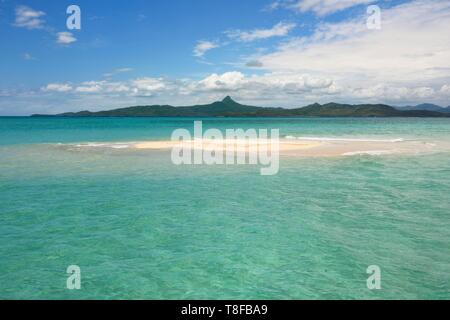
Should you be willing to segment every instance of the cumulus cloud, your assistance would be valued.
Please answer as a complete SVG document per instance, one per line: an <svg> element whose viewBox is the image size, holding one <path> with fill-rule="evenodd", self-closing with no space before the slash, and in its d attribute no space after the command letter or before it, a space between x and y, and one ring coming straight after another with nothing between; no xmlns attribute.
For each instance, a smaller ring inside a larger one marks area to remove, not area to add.
<svg viewBox="0 0 450 320"><path fill-rule="evenodd" d="M72 86L68 85L70 84L58 83L51 83L42 88L43 91L52 92L50 91L59 92L67 92L72 90Z"/></svg>
<svg viewBox="0 0 450 320"><path fill-rule="evenodd" d="M371 102L374 99L379 99L379 97L388 97L392 101L403 101L406 99L418 99L418 101L425 101L430 98L435 94L435 90L430 87L394 87L381 84L375 86L360 88L348 88L347 94L364 99L369 99Z"/></svg>
<svg viewBox="0 0 450 320"><path fill-rule="evenodd" d="M133 87L133 92L135 93L146 94L151 94L154 92L163 90L166 88L166 84L163 78L154 78L146 77L144 78L140 78L132 81L131 83Z"/></svg>
<svg viewBox="0 0 450 320"><path fill-rule="evenodd" d="M174 79L149 77L132 79L125 81L88 81L77 84L53 83L42 88L43 91L64 97L65 101L74 100L78 106L82 100L84 104L104 105L106 100L112 107L118 104L129 105L145 103L183 105L206 103L221 99L227 95L231 95L239 101L245 103L264 106L298 107L315 102L325 103L333 101L348 103L386 103L390 101L398 105L406 105L408 100L416 103L423 102L437 102L432 99L442 99L447 102L450 97L450 85L446 84L440 87L424 86L394 86L387 84L376 84L368 86L349 86L330 77L293 72L270 72L263 74L247 74L237 71L221 73L213 73L201 79Z"/></svg>
<svg viewBox="0 0 450 320"><path fill-rule="evenodd" d="M84 93L97 93L101 91L102 89L102 85L106 82L91 81L87 81L89 82L84 82L79 86L75 88L76 93L77 92Z"/></svg>
<svg viewBox="0 0 450 320"><path fill-rule="evenodd" d="M316 78L306 74L301 75L297 74L287 73L282 74L270 73L262 75L246 75L237 71L234 71L221 74L212 74L198 81L192 82L189 85L190 94L197 96L215 94L215 98L224 95L231 95L236 96L247 101L278 101L284 101L284 106L288 103L292 103L292 99L297 99L306 94L333 94L336 89L334 83L331 79L321 78Z"/></svg>
<svg viewBox="0 0 450 320"><path fill-rule="evenodd" d="M197 57L203 57L206 52L219 47L219 46L217 43L209 41L198 41L198 42L193 51L194 56Z"/></svg>
<svg viewBox="0 0 450 320"><path fill-rule="evenodd" d="M96 93L101 94L120 94L130 92L130 86L126 83L121 82L103 81L88 81L82 83L75 88L75 92L80 93L85 93L92 94Z"/></svg>
<svg viewBox="0 0 450 320"><path fill-rule="evenodd" d="M274 94L302 94L306 92L313 92L319 90L325 91L332 87L333 83L332 79L312 77L308 75L288 74L280 74L246 75L237 71L232 71L219 74L214 73L199 80L188 79L180 80L176 79L154 78L149 77L133 79L122 82L113 82L108 80L83 82L75 85L52 83L42 88L43 91L52 91L61 93L98 94L122 94L128 96L153 96L157 94L177 96L178 95L189 95L193 96L211 93L238 93L245 98L246 95L253 96L269 97Z"/></svg>
<svg viewBox="0 0 450 320"><path fill-rule="evenodd" d="M242 87L246 81L244 75L240 72L228 72L221 75L215 74L215 73L198 82L198 88L209 90L218 90L223 91L232 90L236 90Z"/></svg>
<svg viewBox="0 0 450 320"><path fill-rule="evenodd" d="M450 96L450 84L446 84L442 86L440 90L441 92Z"/></svg>
<svg viewBox="0 0 450 320"><path fill-rule="evenodd" d="M422 99L445 99L444 97L433 96L431 90L426 88L433 88L434 92L442 92L438 89L445 83L449 83L450 79L448 64L450 60L450 39L445 32L450 24L450 2L439 0L433 2L417 0L412 2L399 5L383 10L382 30L367 30L365 15L353 19L335 23L321 23L310 36L293 38L279 46L275 52L257 57L263 64L265 69L271 72L293 72L332 79L341 89L341 94L348 94L342 97L351 101L362 96L362 92L372 91L381 92L377 100L392 101L402 97L408 99L415 97ZM381 90L382 87L400 88L398 90Z"/></svg>
<svg viewBox="0 0 450 320"><path fill-rule="evenodd" d="M255 29L250 31L234 30L227 31L226 33L229 38L244 42L250 42L258 40L276 37L286 36L293 28L295 28L296 24L290 23L280 22L271 28L265 29Z"/></svg>
<svg viewBox="0 0 450 320"><path fill-rule="evenodd" d="M42 91L50 92L51 91L59 93L97 94L116 94L150 96L157 92L165 90L170 83L162 78L154 78L146 77L120 82L122 81L110 81L106 80L98 81L87 81L77 84L52 83L42 88Z"/></svg>
<svg viewBox="0 0 450 320"><path fill-rule="evenodd" d="M16 14L15 19L14 26L19 27L30 29L40 29L44 27L45 22L42 18L45 14L45 12L36 10L24 5L16 7L15 14Z"/></svg>
<svg viewBox="0 0 450 320"><path fill-rule="evenodd" d="M58 44L67 45L77 41L77 40L71 32L58 32L57 35L57 40L56 40Z"/></svg>

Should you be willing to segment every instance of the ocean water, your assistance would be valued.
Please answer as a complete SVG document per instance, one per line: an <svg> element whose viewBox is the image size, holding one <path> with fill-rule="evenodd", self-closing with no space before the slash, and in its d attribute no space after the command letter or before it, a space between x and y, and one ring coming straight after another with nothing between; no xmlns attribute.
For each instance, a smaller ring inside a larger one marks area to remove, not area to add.
<svg viewBox="0 0 450 320"><path fill-rule="evenodd" d="M446 152L418 155L363 155L345 157L309 158L282 157L278 176L260 176L258 166L174 166L168 151L105 148L109 143L168 139L173 130L179 128L192 129L194 119L90 118L0 118L0 298L5 299L418 299L450 299L450 154ZM331 119L202 119L206 128L279 128L281 136L336 139L411 139L427 141L450 141L450 119ZM366 269L373 264L381 268L381 290L368 290ZM81 269L81 290L67 290L68 265L78 265ZM89 144L93 147L80 149L77 144Z"/></svg>

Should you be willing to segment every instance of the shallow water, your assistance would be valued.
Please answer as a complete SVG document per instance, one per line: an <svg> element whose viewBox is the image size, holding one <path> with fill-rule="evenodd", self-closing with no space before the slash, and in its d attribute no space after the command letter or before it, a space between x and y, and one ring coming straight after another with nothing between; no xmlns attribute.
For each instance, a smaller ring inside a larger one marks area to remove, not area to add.
<svg viewBox="0 0 450 320"><path fill-rule="evenodd" d="M76 148L75 144L167 139L174 128L192 128L194 119L59 119L0 118L0 298L75 299L109 299L113 298L150 299L186 298L255 299L383 299L450 299L450 200L450 154L446 152L422 155L361 155L333 158L308 158L282 157L278 176L260 176L258 166L173 166L168 151L160 151L105 148ZM205 119L205 126L220 128L279 128L283 136L362 139L395 139L450 140L450 119ZM82 276L82 289L73 291L66 289L66 267L79 264ZM382 290L368 291L366 268L376 264L382 269Z"/></svg>

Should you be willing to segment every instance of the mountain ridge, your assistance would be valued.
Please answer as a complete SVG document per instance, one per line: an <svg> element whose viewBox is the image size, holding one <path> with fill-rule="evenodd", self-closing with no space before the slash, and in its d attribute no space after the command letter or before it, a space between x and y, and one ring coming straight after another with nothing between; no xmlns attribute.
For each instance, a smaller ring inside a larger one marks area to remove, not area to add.
<svg viewBox="0 0 450 320"><path fill-rule="evenodd" d="M32 117L450 117L450 113L440 112L429 110L403 110L384 104L361 104L357 105L334 103L321 104L317 103L299 108L290 109L252 106L241 104L233 100L229 95L222 100L208 104L176 107L169 105L157 105L137 106L94 112L88 111L70 112L53 115L34 114Z"/></svg>
<svg viewBox="0 0 450 320"><path fill-rule="evenodd" d="M425 103L414 106L408 106L400 107L396 107L396 109L404 111L418 110L427 111L434 111L439 112L450 113L450 107L442 107L435 104Z"/></svg>

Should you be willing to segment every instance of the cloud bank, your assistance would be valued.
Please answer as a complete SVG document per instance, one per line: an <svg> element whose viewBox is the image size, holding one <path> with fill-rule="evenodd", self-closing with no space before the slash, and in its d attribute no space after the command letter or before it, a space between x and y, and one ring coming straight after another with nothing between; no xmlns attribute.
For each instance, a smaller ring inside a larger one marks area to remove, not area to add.
<svg viewBox="0 0 450 320"><path fill-rule="evenodd" d="M450 2L443 0L430 1L416 0L382 10L382 30L369 30L366 25L367 18L365 14L349 19L331 22L325 20L317 24L313 31L302 36L288 36L296 25L281 22L268 29L237 30L225 33L231 42L249 44L263 39L284 37L282 42L270 50L257 50L251 55L238 57L244 63L237 63L221 72L210 72L201 77L179 79L155 75L136 77L121 81L112 80L112 75L120 73L124 76L131 68L118 69L109 74L78 83L67 81L54 81L31 91L15 91L1 90L0 95L0 110L10 105L10 98L14 96L18 106L28 106L31 98L35 107L48 112L74 111L90 107L92 111L138 104L162 104L187 105L197 103L207 103L229 95L244 103L264 106L297 107L316 102L375 103L385 103L395 105L407 105L428 102L446 106L450 105L450 39L447 34L450 23ZM289 1L299 10L311 11L320 16L372 1L305 1ZM196 57L201 58L210 50L221 47L222 43L200 40L192 53ZM61 44L74 42L70 34L57 35ZM40 21L44 14L32 9L33 13L21 14ZM43 22L28 22L20 20L25 28L41 26Z"/></svg>

